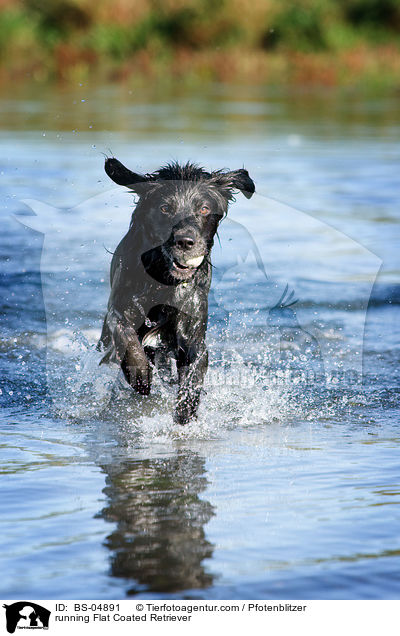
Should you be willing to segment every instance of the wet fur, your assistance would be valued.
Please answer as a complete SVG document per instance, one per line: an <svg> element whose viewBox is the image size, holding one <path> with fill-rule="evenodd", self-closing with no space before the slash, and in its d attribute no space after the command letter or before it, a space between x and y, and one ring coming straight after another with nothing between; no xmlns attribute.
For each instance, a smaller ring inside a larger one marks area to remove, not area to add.
<svg viewBox="0 0 400 636"><path fill-rule="evenodd" d="M208 172L197 165L172 163L150 174L142 175L132 172L114 158L108 158L105 165L106 173L118 184L127 187L139 197L128 231L117 247L112 259L110 274L111 293L98 347L104 352L102 362L115 361L119 363L127 381L137 392L147 396L151 390L152 367L160 361L175 359L178 375L178 392L174 418L177 423L185 424L195 417L208 364L208 355L205 342L208 313L208 295L211 282L211 250L219 222L226 214L235 190L240 190L249 199L254 192L254 184L246 170ZM194 261L202 256L204 260L195 269L185 264Z"/></svg>

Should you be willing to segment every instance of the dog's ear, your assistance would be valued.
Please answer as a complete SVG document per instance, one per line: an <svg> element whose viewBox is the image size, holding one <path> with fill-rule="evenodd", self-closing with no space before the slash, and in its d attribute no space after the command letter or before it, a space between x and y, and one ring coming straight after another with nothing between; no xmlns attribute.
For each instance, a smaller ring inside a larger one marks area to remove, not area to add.
<svg viewBox="0 0 400 636"><path fill-rule="evenodd" d="M223 189L231 190L235 189L240 190L247 199L250 199L253 195L255 191L255 185L247 170L243 168L233 171L220 173L217 178L217 184Z"/></svg>
<svg viewBox="0 0 400 636"><path fill-rule="evenodd" d="M150 179L149 175L143 175L133 172L124 166L120 161L115 158L107 158L105 162L105 171L112 180L119 185L125 186L140 194L142 190L143 184L147 183Z"/></svg>
<svg viewBox="0 0 400 636"><path fill-rule="evenodd" d="M229 172L228 175L231 180L233 187L241 191L246 198L249 199L252 197L255 191L255 186L254 182L249 175L248 171L245 169L240 169L235 171Z"/></svg>

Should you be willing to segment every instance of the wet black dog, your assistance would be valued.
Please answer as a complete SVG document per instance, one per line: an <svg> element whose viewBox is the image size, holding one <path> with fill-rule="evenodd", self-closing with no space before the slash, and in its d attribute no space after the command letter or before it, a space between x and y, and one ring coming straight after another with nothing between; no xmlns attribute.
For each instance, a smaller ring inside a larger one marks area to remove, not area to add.
<svg viewBox="0 0 400 636"><path fill-rule="evenodd" d="M108 158L105 164L105 169L110 178L119 185L126 186L139 197L128 232L117 247L111 262L111 292L99 346L105 353L102 362L116 361L120 364L128 383L141 394L148 395L151 387L152 365L160 360L175 358L178 373L179 387L174 421L184 424L195 417L208 361L205 339L208 313L208 296L211 280L210 254L218 224L226 213L235 190L239 190L249 199L256 189L246 170L208 172L193 164L180 165L176 162L147 175L136 174L125 167L115 158Z"/></svg>

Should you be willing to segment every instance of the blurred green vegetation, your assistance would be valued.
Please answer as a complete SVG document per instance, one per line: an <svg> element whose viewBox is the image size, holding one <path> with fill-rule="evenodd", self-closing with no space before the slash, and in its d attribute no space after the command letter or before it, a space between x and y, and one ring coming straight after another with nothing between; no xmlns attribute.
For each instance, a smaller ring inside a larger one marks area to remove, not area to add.
<svg viewBox="0 0 400 636"><path fill-rule="evenodd" d="M52 79L68 81L96 76L104 79L123 80L137 74L156 78L194 76L204 79L263 81L287 81L330 84L351 82L367 76L378 81L396 82L400 68L400 0L266 0L173 0L10 0L0 0L0 79L47 81Z"/></svg>

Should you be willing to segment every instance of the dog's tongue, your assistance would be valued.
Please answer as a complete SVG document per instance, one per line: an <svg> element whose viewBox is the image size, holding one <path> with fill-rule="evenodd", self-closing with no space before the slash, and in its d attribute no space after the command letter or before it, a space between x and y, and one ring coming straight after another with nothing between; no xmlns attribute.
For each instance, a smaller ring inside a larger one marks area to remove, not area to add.
<svg viewBox="0 0 400 636"><path fill-rule="evenodd" d="M185 265L191 267L198 267L202 262L204 258L204 256L199 256L194 258L193 258L185 261Z"/></svg>

